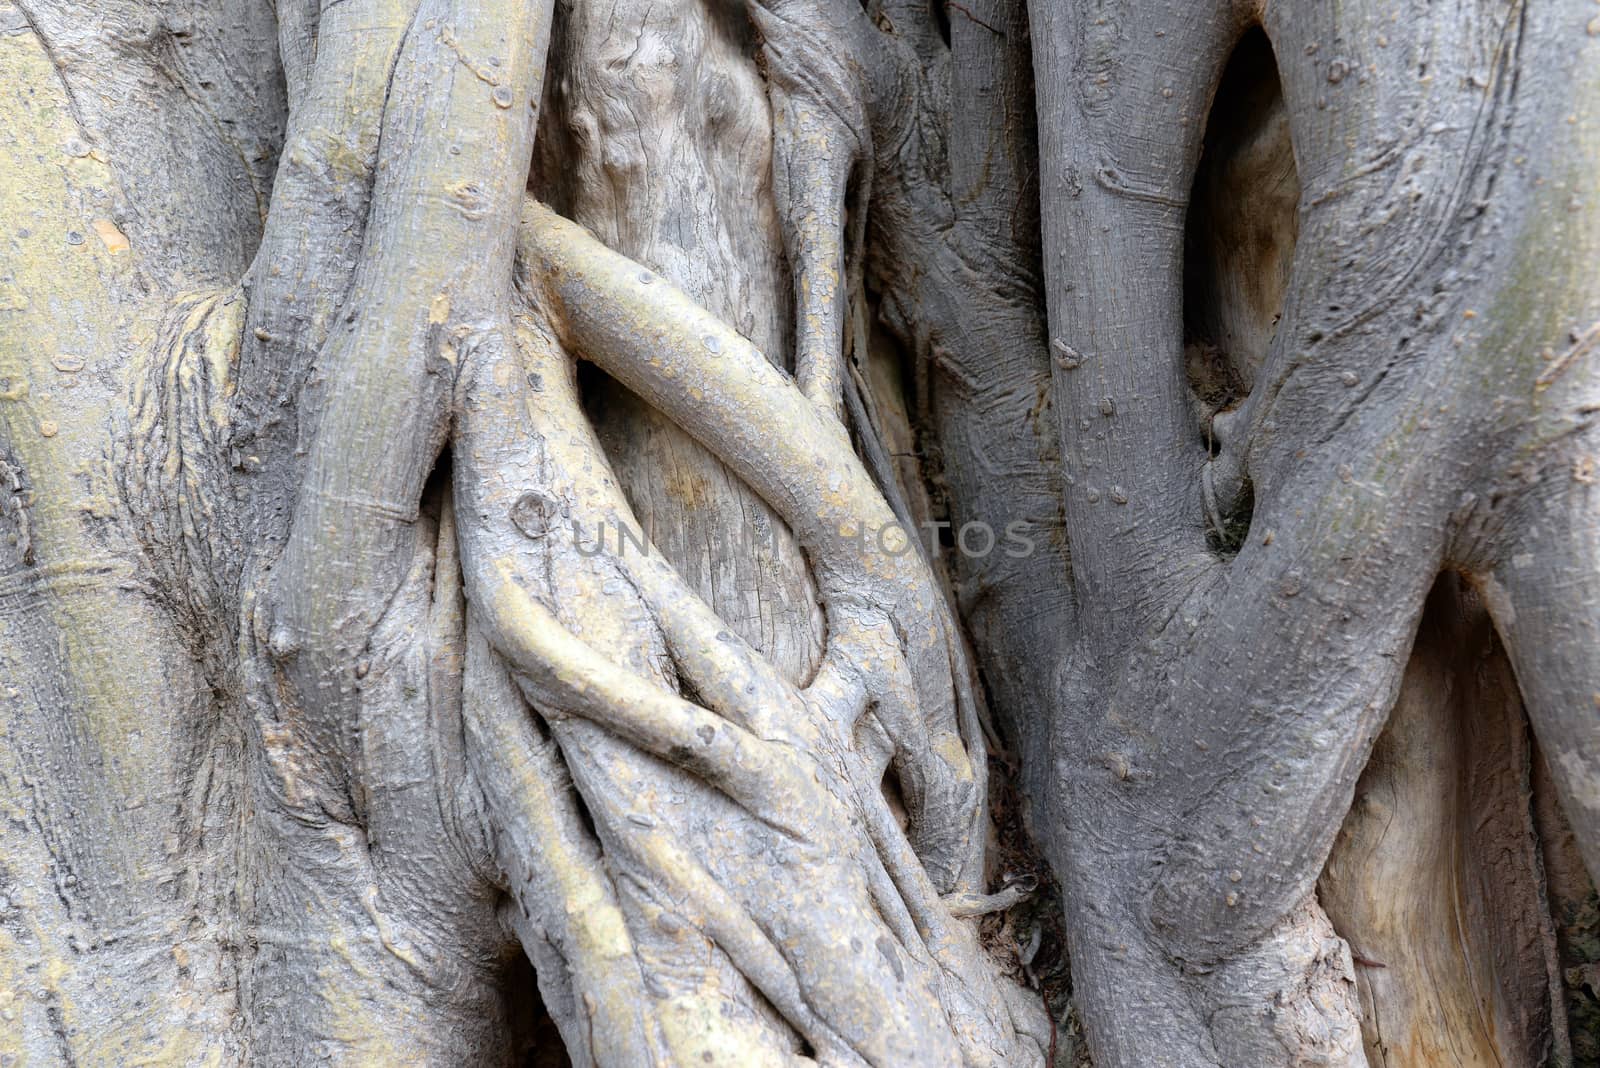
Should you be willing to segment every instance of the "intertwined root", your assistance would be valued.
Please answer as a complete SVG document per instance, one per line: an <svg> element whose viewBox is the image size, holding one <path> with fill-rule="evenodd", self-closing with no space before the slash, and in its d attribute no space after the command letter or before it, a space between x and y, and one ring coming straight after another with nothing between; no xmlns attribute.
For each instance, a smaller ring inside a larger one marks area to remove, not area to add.
<svg viewBox="0 0 1600 1068"><path fill-rule="evenodd" d="M249 280L232 443L261 513L285 519L262 524L246 633L264 651L262 739L270 774L315 780L302 807L309 822L432 827L409 809L393 819L365 750L400 721L372 679L372 634L408 611L396 577L415 569L417 504L441 448L451 442L454 484L434 571L436 600L459 559L467 602L464 717L469 788L441 800L461 839L486 838L514 908L507 918L537 966L546 1002L578 1060L608 1064L786 1061L806 1053L832 1064L1020 1064L1040 1059L1042 1012L999 982L962 916L1005 904L983 885L985 752L958 638L935 582L851 449L840 421L842 202L848 158L831 159L819 186L799 146L793 253L806 301L800 389L743 339L671 287L535 204L521 210L552 7L546 0L426 0L418 6L353 0L317 21L319 45L365 19L385 28L375 60L323 47L291 73L295 122L267 233ZM590 359L712 450L791 526L817 577L830 636L822 667L803 689L739 639L664 561L615 539L644 540L578 400L573 357ZM789 56L785 129L797 137L821 122L839 136ZM392 891L357 861L348 881L381 896ZM906 813L897 815L881 784L892 767ZM520 292L512 293L513 246L519 236ZM286 41L307 28L287 19Z"/></svg>
<svg viewBox="0 0 1600 1068"><path fill-rule="evenodd" d="M932 577L901 535L893 554L857 534L895 522L827 407L813 402L748 343L660 279L533 202L523 216L520 255L525 304L512 338L486 340L462 366L454 463L458 529L471 618L484 643L468 666L468 715L477 768L499 828L498 854L525 917L523 937L550 944L573 968L570 988L545 995L582 1009L561 1019L569 1043L603 1062L623 1035L678 1060L719 1043L718 1029L744 1030L743 1044L792 1049L795 1034L825 1063L1025 1063L1041 1056L1038 1010L1001 988L963 916L993 905L982 887L983 747L957 641ZM797 688L726 627L661 557L634 547L644 540L581 408L570 351L589 358L691 432L769 501L794 530L817 572L830 631L825 663L808 686ZM626 975L589 969L596 924L608 933L614 957L670 952L649 943L697 936L717 947L738 975L700 977L737 1002L746 981L777 1011L712 1028L695 1011L704 990L675 990L658 976L642 977L656 1008L620 988ZM595 847L548 779L564 760L588 811L611 877L594 877ZM519 691L540 713L551 740L507 710L506 689L487 647L502 656ZM909 811L903 829L879 784L894 767ZM552 856L552 871L530 871L529 855Z"/></svg>

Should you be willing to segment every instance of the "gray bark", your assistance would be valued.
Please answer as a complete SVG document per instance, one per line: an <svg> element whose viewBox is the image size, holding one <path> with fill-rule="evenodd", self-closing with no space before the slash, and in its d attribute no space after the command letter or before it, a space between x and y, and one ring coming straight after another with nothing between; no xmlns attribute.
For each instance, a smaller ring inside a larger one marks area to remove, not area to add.
<svg viewBox="0 0 1600 1068"><path fill-rule="evenodd" d="M1277 58L1300 183L1299 234L1281 321L1246 399L1208 422L1215 458L1187 400L1181 299L1185 207L1203 142L1204 117L1231 50L1260 11L1219 4L1170 20L1131 5L1034 8L1045 232L1051 331L1073 355L1054 372L1075 587L1085 617L1069 656L1057 753L1066 816L1044 835L1064 877L1075 970L1096 1052L1107 1064L1361 1062L1350 960L1311 892L1399 683L1427 591L1440 568L1464 570L1485 587L1542 744L1567 753L1593 739L1593 715L1578 727L1594 663L1589 508L1594 494L1579 470L1594 441L1593 367L1580 340L1595 315L1593 216L1570 160L1584 150L1597 50L1587 4L1454 8L1446 18L1358 6L1272 5L1263 24ZM1535 662L1496 586L1511 557L1565 588ZM1207 542L1207 514L1226 514L1248 484L1254 501L1243 545L1226 555ZM1567 790L1581 791L1587 765L1572 756ZM1556 539L1530 555L1528 538Z"/></svg>
<svg viewBox="0 0 1600 1068"><path fill-rule="evenodd" d="M1561 1065L1599 1056L1593 876L1600 864L1600 9L1588 0L1432 4L761 0L670 4L463 0L171 4L0 0L0 1043L20 1063L424 1063L1026 1065L1074 1060L1069 1001L1097 1066ZM1034 851L1048 861L1070 949L1071 991L1045 984L1014 930ZM1002 544L980 555L914 543L933 521L986 527ZM989 810L1020 790L1034 846Z"/></svg>

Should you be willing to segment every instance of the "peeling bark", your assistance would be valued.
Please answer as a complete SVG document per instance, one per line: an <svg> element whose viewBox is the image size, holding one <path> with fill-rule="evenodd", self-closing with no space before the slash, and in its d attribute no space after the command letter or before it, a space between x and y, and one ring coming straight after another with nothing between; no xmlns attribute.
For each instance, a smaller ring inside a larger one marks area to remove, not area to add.
<svg viewBox="0 0 1600 1068"><path fill-rule="evenodd" d="M1362 1001L1365 1046L1370 1065L1538 1065L1570 1062L1570 1047L1534 818L1528 732L1514 681L1483 610L1447 576L1432 593L1393 713L1357 786L1355 799L1318 885L1319 897L1351 951Z"/></svg>

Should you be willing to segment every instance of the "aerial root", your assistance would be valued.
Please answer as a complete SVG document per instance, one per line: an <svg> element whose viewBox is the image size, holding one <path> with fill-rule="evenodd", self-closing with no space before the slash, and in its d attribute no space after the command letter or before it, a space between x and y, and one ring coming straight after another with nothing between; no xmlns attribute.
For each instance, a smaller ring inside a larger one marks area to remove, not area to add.
<svg viewBox="0 0 1600 1068"><path fill-rule="evenodd" d="M947 887L979 876L973 863L983 794L982 740L968 688L956 686L967 670L949 636L948 610L929 570L854 452L838 420L812 403L746 340L640 265L604 247L583 229L530 200L524 212L520 249L531 301L547 309L566 346L600 366L694 435L764 497L794 531L816 566L831 635L847 635L849 657L827 656L821 678L840 702L861 686L900 743L896 767L911 790L913 830L930 865Z"/></svg>
<svg viewBox="0 0 1600 1068"><path fill-rule="evenodd" d="M752 0L746 7L762 34L774 128L773 163L774 191L783 225L785 249L793 266L797 310L795 371L799 389L819 410L841 419L845 376L843 351L846 281L845 223L847 187L853 167L870 153L871 142L859 74L861 12L853 6L814 0ZM856 212L858 231L866 212Z"/></svg>
<svg viewBox="0 0 1600 1068"><path fill-rule="evenodd" d="M1036 876L1029 875L1009 883L1000 890L991 894L955 894L944 896L943 901L946 909L952 917L965 918L987 915L1008 910L1028 898L1037 890L1038 882Z"/></svg>
<svg viewBox="0 0 1600 1068"><path fill-rule="evenodd" d="M522 589L505 561L478 562L463 552L465 565L476 573L472 582L480 617L496 648L511 661L527 699L539 706L590 720L655 756L685 768L712 785L766 823L802 840L815 833L808 815L824 804L815 786L801 775L787 752L710 711L625 671L571 633L550 610Z"/></svg>
<svg viewBox="0 0 1600 1068"><path fill-rule="evenodd" d="M539 969L540 986L566 977L572 1001L595 1017L592 1027L557 1017L569 1046L588 1051L593 1064L618 1063L652 1045L642 1011L647 999L635 949L596 844L585 831L565 769L553 744L538 737L506 669L492 652L480 628L469 623L463 715L468 759L490 817L492 854L518 911L513 924ZM548 967L538 948L548 942L560 959L561 967ZM546 994L547 1005L560 1002Z"/></svg>
<svg viewBox="0 0 1600 1068"><path fill-rule="evenodd" d="M812 1045L824 1063L864 1067L848 1041L817 1014L801 987L798 975L770 936L755 919L748 905L739 901L714 878L701 863L674 842L671 836L656 827L639 836L634 847L655 877L675 900L686 902L691 913L698 913L698 925L705 936L725 953L750 983L780 1011L791 1026ZM841 969L849 970L849 962L837 962Z"/></svg>
<svg viewBox="0 0 1600 1068"><path fill-rule="evenodd" d="M731 631L665 560L655 554L633 553L620 561L635 589L650 610L661 631L679 675L706 706L763 739L814 742L819 735L815 725L794 722L783 707L792 701L794 690L779 672L742 638Z"/></svg>
<svg viewBox="0 0 1600 1068"><path fill-rule="evenodd" d="M837 607L824 667L804 690L796 688L722 622L654 551L579 553L576 529L595 516L639 530L579 403L573 369L541 302L515 315L510 346L489 338L465 360L457 387L454 460L463 567L474 626L503 658L527 702L538 708L565 750L568 728L589 724L692 773L782 836L766 844L777 864L745 858L741 875L713 868L678 841L671 828L642 813L602 836L613 859L665 894L828 1063L859 1064L886 1031L866 997L881 998L887 931L933 985L945 1012L986 1019L992 1043L1009 1044L1008 1001L999 991L971 932L953 919L929 870L967 852L944 844L921 857L895 819L879 786L884 766L901 751L904 781L930 767L946 781L924 774L923 819L957 829L931 835L913 826L912 839L971 841L977 784L949 770L964 754L955 730L931 735L904 647L906 639L887 610L858 597ZM630 605L643 606L642 628L617 632L623 644L654 633L672 667L653 679L641 667L656 662L586 638ZM878 949L844 971L833 960L841 930ZM863 757L855 720L870 707L872 729L885 745ZM951 669L944 621L934 614L926 639L943 652L947 686ZM850 833L851 809L864 812L872 833ZM838 900L819 906L809 895L824 884ZM925 1031L929 1022L901 1021L891 1027ZM900 741L889 743L882 721L891 720Z"/></svg>
<svg viewBox="0 0 1600 1068"><path fill-rule="evenodd" d="M351 0L317 13L315 1L278 4L280 42L291 103L281 166L276 175L262 240L243 285L250 302L242 343L239 388L233 399L236 438L258 453L276 437L291 441L292 419L285 406L295 399L315 354L327 340L355 269L365 231L381 126L395 62L417 0ZM344 47L342 39L360 33L360 47Z"/></svg>
<svg viewBox="0 0 1600 1068"><path fill-rule="evenodd" d="M308 399L295 383L281 383L282 360L262 369L269 405L293 396L303 419L290 437L311 443L267 458L276 477L292 474L293 510L281 551L260 602L285 701L303 711L308 745L342 772L336 790L351 790L364 707L356 665L372 631L387 610L414 549L409 520L449 430L453 365L465 346L509 333L512 232L527 178L534 127L532 108L495 107L493 94L503 89L529 102L542 79L552 0L421 0L414 32L405 35L383 93L369 212L359 249L338 245L359 259L342 306L349 309L318 349L320 399ZM502 68L493 89L461 65L458 54L464 48L477 55L498 55ZM475 191L476 213L463 213L448 193L467 184ZM269 258L258 265L269 279L281 264ZM448 129L449 137L418 136L423 129ZM299 249L285 263L307 266ZM355 512L351 502L379 505Z"/></svg>
<svg viewBox="0 0 1600 1068"><path fill-rule="evenodd" d="M531 542L561 536L547 527L530 528L523 503L532 497L556 506L549 489L534 491L524 475L479 472L485 461L532 464L543 443L534 440L521 393L527 377L510 345L482 345L462 373L460 414L457 425L458 474L456 492L461 516L468 517L461 533L461 555L470 601L495 647L509 660L528 699L556 715L579 715L662 759L692 771L768 824L802 839L812 833L806 815L825 810L817 785L801 774L790 749L760 737L733 720L683 698L617 664L577 636L522 582L534 560L522 558ZM716 662L738 664L737 658L718 656Z"/></svg>
<svg viewBox="0 0 1600 1068"><path fill-rule="evenodd" d="M396 562L412 558L408 511L450 435L457 477L440 526L455 534L467 602L463 756L498 880L515 904L514 929L560 998L551 1003L569 1045L596 1063L669 1062L629 920L608 863L638 865L827 1064L858 1066L915 1046L942 1064L959 1044L971 1063L992 1063L1013 1038L997 1007L1006 1005L969 930L954 920L981 874L983 763L960 651L942 597L919 554L886 552L862 538L898 524L842 428L843 194L861 130L817 108L817 87L794 82L782 107L793 180L787 211L802 307L800 387L677 291L533 204L519 232L535 306L520 308L505 284L523 188L550 13L549 0L423 0L355 0L323 11L322 22L381 14L384 42L359 62L330 47L296 59L293 93L304 104L269 231L249 280L250 310L228 319L230 336L242 336L235 442L310 449L236 458L284 474L282 493L299 496L260 616L289 703L304 706L312 747L352 768L365 700L354 655L390 606ZM836 642L811 686L797 689L723 622L658 555L620 554L581 570L556 529L575 517L636 524L582 411L560 336L719 453L795 530L817 569ZM643 822L622 834L587 817L569 774L584 738L668 761L733 802L753 856L713 861L695 854L671 826ZM912 806L910 839L890 812L879 782L891 760ZM892 742L866 762L851 750L863 715ZM794 137L820 128L841 147L811 167ZM887 1023L884 991L898 980L911 986ZM349 517L349 501L396 502ZM362 189L357 199L333 200L332 187ZM300 399L308 422L282 421Z"/></svg>

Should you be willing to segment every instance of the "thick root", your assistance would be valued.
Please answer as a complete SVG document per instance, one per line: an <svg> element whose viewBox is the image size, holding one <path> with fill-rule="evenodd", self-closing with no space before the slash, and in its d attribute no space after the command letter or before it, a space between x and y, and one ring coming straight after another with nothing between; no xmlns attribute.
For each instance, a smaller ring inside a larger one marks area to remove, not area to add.
<svg viewBox="0 0 1600 1068"><path fill-rule="evenodd" d="M960 741L957 679L966 667L951 664L948 611L930 573L847 441L842 426L810 402L747 341L647 270L609 250L580 228L530 201L524 216L522 256L535 281L550 286L535 297L549 306L570 347L593 361L692 433L769 502L794 531L815 566L831 634L848 634L870 648L855 663L870 699L893 722L908 677L929 746L921 752L897 748L897 762L911 791L913 834L945 834L943 841L919 837L919 852L950 888L973 876L978 834L976 818L959 825L947 819L952 810L980 811L984 761L971 759ZM981 736L965 743L981 747Z"/></svg>
<svg viewBox="0 0 1600 1068"><path fill-rule="evenodd" d="M825 1064L1024 1063L1040 1053L1011 1020L1019 1012L1027 1034L1040 1033L1019 999L1004 996L967 923L956 920L877 787L890 754L913 750L940 762L968 760L960 735L936 755L890 616L829 647L834 668L801 692L724 627L663 560L647 549L596 552L589 530L639 530L578 403L572 364L535 315L517 331L518 352L482 345L463 369L455 466L464 573L475 619L548 724L595 821L600 848L637 888L619 898L630 931L670 900L670 917L651 926L703 938L732 966L717 983L742 980L775 1008L784 1026L761 1039L773 1022L747 1021L754 1045L799 1051L798 1038ZM920 817L946 823L924 837L934 841L970 838L978 806L957 800L922 806ZM480 777L509 782L532 742L524 738L509 759L489 745L479 749ZM895 729L859 734L852 693ZM676 1057L711 1039L693 1028L666 1039ZM629 798L616 776L657 784ZM901 738L860 753L857 737ZM858 625L869 616L856 606L838 618ZM816 411L780 377L785 397ZM533 926L563 922L537 913ZM735 986L724 995L749 1004ZM683 770L661 768L642 753Z"/></svg>

